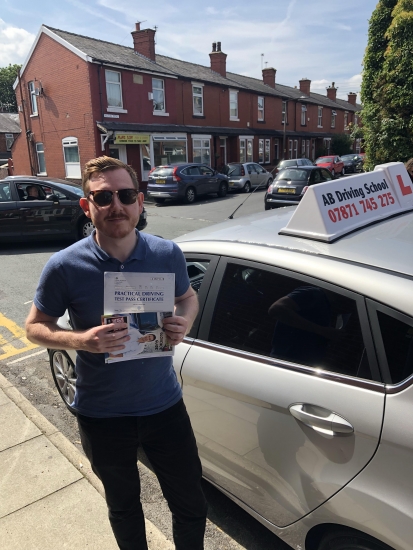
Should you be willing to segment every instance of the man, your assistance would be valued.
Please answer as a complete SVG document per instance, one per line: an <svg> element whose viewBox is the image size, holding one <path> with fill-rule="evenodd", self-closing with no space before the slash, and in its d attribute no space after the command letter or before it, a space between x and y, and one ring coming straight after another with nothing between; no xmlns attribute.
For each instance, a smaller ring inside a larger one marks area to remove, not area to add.
<svg viewBox="0 0 413 550"><path fill-rule="evenodd" d="M132 168L113 158L101 157L86 163L82 181L84 196L79 203L97 229L91 236L54 255L45 266L26 325L27 336L31 341L49 348L77 350L77 384L73 407L76 411L82 443L94 471L103 482L111 525L119 547L123 550L147 550L143 512L140 500L140 483L137 465L137 449L141 445L152 465L172 513L174 542L178 550L202 550L207 506L201 487L201 468L195 440L170 357L137 359L105 364L105 353L121 353L129 339L126 323L118 323L116 332L111 324L102 326L104 272L175 272L175 310L173 316L163 320L163 327L172 345L178 345L190 329L198 310L197 298L189 283L184 257L175 243L146 234L140 234L135 230L143 205L143 194L139 193L137 177ZM74 331L64 331L58 327L57 321L67 308L70 314Z"/></svg>
<svg viewBox="0 0 413 550"><path fill-rule="evenodd" d="M38 200L40 199L38 186L33 185L29 185L31 186L27 186L26 189L27 195L26 200Z"/></svg>

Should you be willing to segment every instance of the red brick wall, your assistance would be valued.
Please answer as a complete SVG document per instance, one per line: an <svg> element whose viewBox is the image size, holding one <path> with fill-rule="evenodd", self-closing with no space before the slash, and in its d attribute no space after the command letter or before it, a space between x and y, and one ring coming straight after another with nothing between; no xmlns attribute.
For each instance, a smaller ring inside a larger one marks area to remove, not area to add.
<svg viewBox="0 0 413 550"><path fill-rule="evenodd" d="M33 161L36 162L34 142L42 142L44 146L47 176L65 178L65 169L62 146L62 139L66 137L76 137L78 141L81 167L97 154L97 135L89 92L90 82L88 64L76 55L43 33L21 78L24 108L26 115L26 126L22 112L19 113L22 132L13 149L15 174L30 174L31 170L29 161L25 134L26 128L34 134L31 144L33 151ZM27 84L33 80L37 88L41 83L45 94L37 97L38 116L31 116L31 107ZM22 104L19 85L16 90L18 104Z"/></svg>

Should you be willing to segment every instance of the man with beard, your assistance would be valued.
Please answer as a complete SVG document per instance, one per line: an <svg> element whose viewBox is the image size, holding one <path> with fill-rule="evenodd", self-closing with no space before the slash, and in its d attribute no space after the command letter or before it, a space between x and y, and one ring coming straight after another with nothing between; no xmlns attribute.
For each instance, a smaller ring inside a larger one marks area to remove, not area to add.
<svg viewBox="0 0 413 550"><path fill-rule="evenodd" d="M144 519L140 498L140 484L137 462L138 445L142 446L153 467L172 513L174 542L177 550L202 550L207 507L201 486L201 469L196 443L170 356L105 363L105 353L121 353L129 339L126 323L119 323L115 332L112 325L101 325L105 272L175 273L175 310L172 317L163 319L163 328L173 346L179 344L189 331L198 311L197 297L189 283L184 256L175 243L147 234L141 234L135 229L143 206L143 194L139 193L138 180L133 169L113 157L100 157L86 163L82 181L84 196L80 201L81 206L96 228L93 235L53 255L43 270L26 326L28 339L47 348L77 350L77 384L73 407L76 411L83 448L104 487L111 525L119 547L123 550L147 550ZM57 325L58 318L63 315L68 308L74 331L65 331Z"/></svg>

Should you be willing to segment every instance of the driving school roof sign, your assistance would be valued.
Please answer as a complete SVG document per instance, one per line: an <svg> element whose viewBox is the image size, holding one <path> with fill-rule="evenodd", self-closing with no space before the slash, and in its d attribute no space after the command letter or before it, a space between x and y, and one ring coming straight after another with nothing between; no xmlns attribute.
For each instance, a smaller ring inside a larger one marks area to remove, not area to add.
<svg viewBox="0 0 413 550"><path fill-rule="evenodd" d="M299 236L325 242L332 242L342 236L364 226L409 210L413 210L413 185L403 163L394 162L376 166L374 171L314 185L309 187L295 211L286 227L281 230L280 234Z"/></svg>

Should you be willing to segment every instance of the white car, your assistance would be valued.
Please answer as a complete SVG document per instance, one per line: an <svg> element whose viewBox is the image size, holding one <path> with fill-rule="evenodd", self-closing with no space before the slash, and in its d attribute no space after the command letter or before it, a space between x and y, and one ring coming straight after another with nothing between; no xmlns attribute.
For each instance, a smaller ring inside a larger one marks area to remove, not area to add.
<svg viewBox="0 0 413 550"><path fill-rule="evenodd" d="M193 425L206 478L296 550L412 550L413 539L413 186L402 163L390 163L370 172L310 187L299 205L226 222L176 239L191 267L196 265L200 313L189 335L175 350L174 366L182 384L184 399ZM72 365L66 352L50 352L56 379L62 381L59 390L69 402L73 394L73 366L64 374L63 359Z"/></svg>

